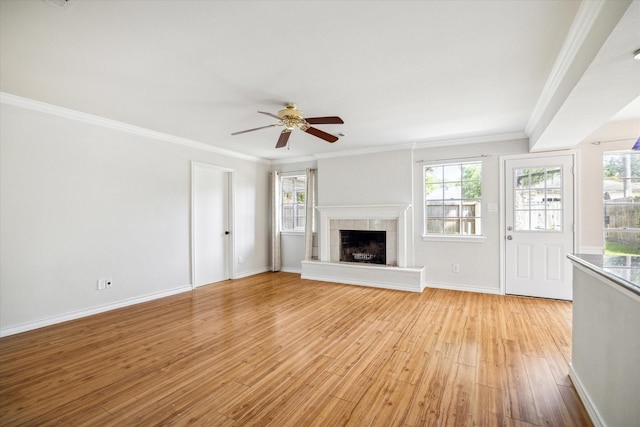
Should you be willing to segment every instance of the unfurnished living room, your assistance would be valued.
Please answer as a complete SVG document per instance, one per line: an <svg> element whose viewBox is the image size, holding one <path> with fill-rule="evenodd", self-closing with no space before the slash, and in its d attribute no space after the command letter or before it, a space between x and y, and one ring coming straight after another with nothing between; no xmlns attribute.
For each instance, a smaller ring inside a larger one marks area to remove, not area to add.
<svg viewBox="0 0 640 427"><path fill-rule="evenodd" d="M219 1L209 0L0 0L0 425L135 426L164 425L233 426L637 426L640 357L640 0Z"/></svg>

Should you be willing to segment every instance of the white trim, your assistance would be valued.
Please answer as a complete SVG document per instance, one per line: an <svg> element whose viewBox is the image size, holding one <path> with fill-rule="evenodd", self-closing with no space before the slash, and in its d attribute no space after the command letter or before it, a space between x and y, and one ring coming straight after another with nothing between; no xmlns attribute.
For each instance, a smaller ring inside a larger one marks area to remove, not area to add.
<svg viewBox="0 0 640 427"><path fill-rule="evenodd" d="M485 236L458 235L423 235L421 236L423 241L430 241L449 242L472 243L483 243L487 240Z"/></svg>
<svg viewBox="0 0 640 427"><path fill-rule="evenodd" d="M572 363L569 363L569 377L572 382L577 393L588 414L590 419L594 425L594 427L606 427L606 424L596 407L593 400L584 386L573 366Z"/></svg>
<svg viewBox="0 0 640 427"><path fill-rule="evenodd" d="M7 328L0 329L0 337L12 335L56 324L89 316L109 311L166 297L185 292L191 291L192 287L189 285L179 287L160 292L139 297L136 297L88 309L73 312L48 318L41 320Z"/></svg>
<svg viewBox="0 0 640 427"><path fill-rule="evenodd" d="M437 138L426 140L421 142L417 142L413 145L415 150L428 148L449 147L459 145L466 145L517 140L528 139L528 135L524 132L512 132L514 133L482 135L462 137L444 138Z"/></svg>
<svg viewBox="0 0 640 427"><path fill-rule="evenodd" d="M289 273L301 274L302 269L300 268L283 268L285 267L281 268L280 272Z"/></svg>
<svg viewBox="0 0 640 427"><path fill-rule="evenodd" d="M233 151L224 149L200 142L143 128L118 121L82 112L13 95L8 93L0 92L0 103L57 116L110 129L112 129L136 135L172 143L192 148L255 162L270 164L269 160L243 154Z"/></svg>
<svg viewBox="0 0 640 427"><path fill-rule="evenodd" d="M582 1L563 44L536 104L531 114L525 129L527 135L532 135L535 129L540 123L540 121L547 110L562 81L565 77L588 36L606 1L604 0L594 0L592 1Z"/></svg>
<svg viewBox="0 0 640 427"><path fill-rule="evenodd" d="M384 145L360 149L349 150L337 152L329 153L323 153L314 155L314 159L322 159L342 157L358 155L380 153L380 152L397 151L410 150L414 147L414 143L404 143L406 144L390 145Z"/></svg>
<svg viewBox="0 0 640 427"><path fill-rule="evenodd" d="M232 279L239 279L271 271L271 267L269 266L263 266L265 267L256 268L246 271L240 272L236 272L235 277Z"/></svg>
<svg viewBox="0 0 640 427"><path fill-rule="evenodd" d="M483 293L490 294L501 295L503 294L499 288L484 286L479 286L456 284L437 282L427 282L424 287L425 289L430 288L444 289L451 290L467 292Z"/></svg>

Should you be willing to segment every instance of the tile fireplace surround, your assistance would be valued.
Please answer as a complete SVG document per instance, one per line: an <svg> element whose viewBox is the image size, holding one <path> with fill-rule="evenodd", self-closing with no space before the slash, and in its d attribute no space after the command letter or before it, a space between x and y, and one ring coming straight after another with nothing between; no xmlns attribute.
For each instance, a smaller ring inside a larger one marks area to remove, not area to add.
<svg viewBox="0 0 640 427"><path fill-rule="evenodd" d="M308 279L419 292L424 289L424 267L408 266L410 246L409 226L411 205L359 205L357 206L321 206L316 208L320 215L318 236L319 248L319 260L302 261L302 279ZM387 265L361 263L339 262L340 229L361 230L387 230Z"/></svg>

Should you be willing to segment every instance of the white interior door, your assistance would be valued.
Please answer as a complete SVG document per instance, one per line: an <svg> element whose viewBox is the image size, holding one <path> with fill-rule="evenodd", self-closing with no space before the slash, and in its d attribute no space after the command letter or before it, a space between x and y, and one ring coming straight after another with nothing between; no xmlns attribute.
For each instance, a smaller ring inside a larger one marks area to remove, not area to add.
<svg viewBox="0 0 640 427"><path fill-rule="evenodd" d="M192 168L192 253L193 261L192 265L193 285L195 287L229 279L229 216L229 172L213 166L193 163Z"/></svg>
<svg viewBox="0 0 640 427"><path fill-rule="evenodd" d="M572 300L572 267L565 254L573 252L574 238L574 178L573 169L574 157L570 155L533 157L505 160L505 289L507 294L511 294L568 300Z"/></svg>

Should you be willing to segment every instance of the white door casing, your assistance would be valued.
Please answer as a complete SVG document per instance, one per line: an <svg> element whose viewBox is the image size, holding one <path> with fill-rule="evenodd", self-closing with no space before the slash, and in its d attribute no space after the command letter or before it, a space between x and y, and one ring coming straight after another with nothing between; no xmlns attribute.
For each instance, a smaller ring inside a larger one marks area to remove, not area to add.
<svg viewBox="0 0 640 427"><path fill-rule="evenodd" d="M565 155L533 155L503 160L504 176L504 220L503 224L504 248L504 285L505 293L519 295L568 300L572 300L572 270L570 262L565 255L574 251L575 198L574 193L574 154Z"/></svg>
<svg viewBox="0 0 640 427"><path fill-rule="evenodd" d="M229 279L231 275L232 246L231 231L231 204L230 199L232 180L232 172L228 169L202 163L192 162L192 218L191 231L192 253L192 287L196 287Z"/></svg>

